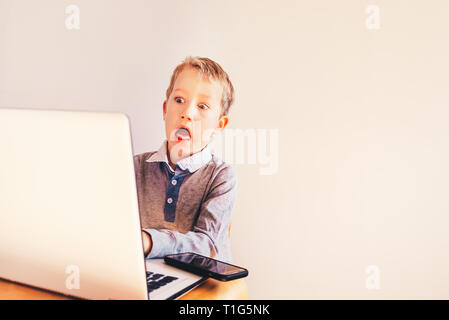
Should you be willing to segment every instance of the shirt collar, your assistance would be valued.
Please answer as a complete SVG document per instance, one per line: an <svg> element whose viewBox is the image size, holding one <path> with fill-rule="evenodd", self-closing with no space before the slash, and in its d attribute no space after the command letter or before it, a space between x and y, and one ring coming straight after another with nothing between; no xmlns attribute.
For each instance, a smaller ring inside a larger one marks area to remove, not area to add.
<svg viewBox="0 0 449 320"><path fill-rule="evenodd" d="M210 161L212 157L209 146L208 144L203 150L183 159L179 160L176 164L179 168L183 170L187 170L191 173L195 172ZM165 162L171 171L173 171L169 164L167 156L167 146L168 142L166 139L162 144L158 151L149 157L145 162Z"/></svg>

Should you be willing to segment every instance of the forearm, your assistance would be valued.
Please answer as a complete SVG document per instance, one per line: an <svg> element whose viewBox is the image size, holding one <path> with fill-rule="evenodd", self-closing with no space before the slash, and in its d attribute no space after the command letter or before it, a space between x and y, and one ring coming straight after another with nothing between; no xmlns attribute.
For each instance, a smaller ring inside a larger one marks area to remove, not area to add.
<svg viewBox="0 0 449 320"><path fill-rule="evenodd" d="M217 245L211 237L205 233L197 231L190 231L184 234L176 231L164 229L142 229L146 232L151 235L152 243L152 247L148 254L147 258L159 258L171 254L187 252L192 252L207 256L214 257L217 253Z"/></svg>

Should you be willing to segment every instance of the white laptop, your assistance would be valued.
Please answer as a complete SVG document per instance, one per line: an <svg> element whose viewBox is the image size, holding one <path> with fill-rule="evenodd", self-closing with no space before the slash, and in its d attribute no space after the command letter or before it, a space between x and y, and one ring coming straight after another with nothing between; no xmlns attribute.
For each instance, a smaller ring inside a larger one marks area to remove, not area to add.
<svg viewBox="0 0 449 320"><path fill-rule="evenodd" d="M144 260L129 120L126 115L120 113L0 108L0 278L9 280L81 298L94 299L174 299L191 290L206 279L167 265L160 259Z"/></svg>

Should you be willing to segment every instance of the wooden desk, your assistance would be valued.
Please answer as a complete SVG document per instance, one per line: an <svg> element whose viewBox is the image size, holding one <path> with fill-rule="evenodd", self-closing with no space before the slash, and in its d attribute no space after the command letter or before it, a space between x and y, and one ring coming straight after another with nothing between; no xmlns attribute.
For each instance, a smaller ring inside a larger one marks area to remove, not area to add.
<svg viewBox="0 0 449 320"><path fill-rule="evenodd" d="M228 282L221 282L213 279L209 279L199 286L181 297L180 300L233 300L248 299L248 290L244 279L235 280ZM0 279L0 300L72 300L69 297L48 291L35 288Z"/></svg>

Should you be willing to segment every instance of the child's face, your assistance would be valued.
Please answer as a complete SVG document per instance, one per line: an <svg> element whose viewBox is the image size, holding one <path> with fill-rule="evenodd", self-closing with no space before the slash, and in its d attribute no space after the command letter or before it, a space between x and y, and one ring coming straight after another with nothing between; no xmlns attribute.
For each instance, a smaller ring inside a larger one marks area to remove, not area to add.
<svg viewBox="0 0 449 320"><path fill-rule="evenodd" d="M173 89L168 98L163 104L163 115L165 121L166 133L171 162L176 163L178 160L191 155L200 151L212 140L212 135L225 128L228 122L228 116L220 116L221 112L221 101L223 89L220 83L216 81L210 81L202 76L195 68L187 67L177 76Z"/></svg>

